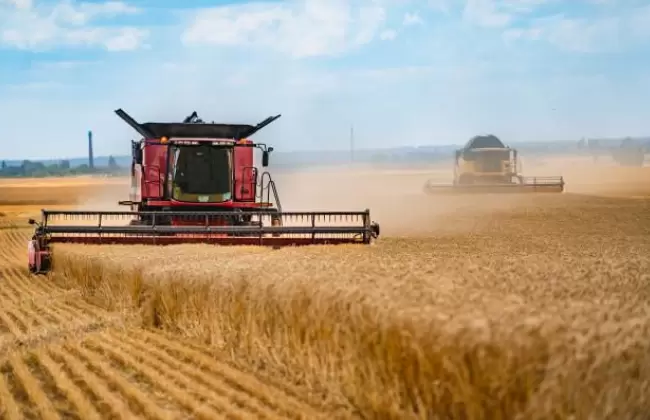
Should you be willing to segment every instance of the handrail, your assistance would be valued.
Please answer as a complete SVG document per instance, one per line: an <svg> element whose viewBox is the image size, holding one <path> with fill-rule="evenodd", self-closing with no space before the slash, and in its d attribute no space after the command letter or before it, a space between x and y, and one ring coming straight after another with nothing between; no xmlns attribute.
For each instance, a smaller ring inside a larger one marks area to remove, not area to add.
<svg viewBox="0 0 650 420"><path fill-rule="evenodd" d="M271 176L269 172L267 171L266 171L262 173L260 181L259 197L259 201L261 202L265 201L264 200L265 182L265 178L269 177L269 181Z"/></svg>
<svg viewBox="0 0 650 420"><path fill-rule="evenodd" d="M266 202L270 204L270 197L272 191L273 193L274 201L276 205L278 211L282 212L282 208L276 186L274 180L272 180L271 175L268 171L262 173L260 184L260 196L259 198L261 202L264 202L264 193L266 190ZM268 179L265 186L265 178L269 178Z"/></svg>
<svg viewBox="0 0 650 420"><path fill-rule="evenodd" d="M279 197L274 180L270 180L269 185L273 192L275 204L279 212L282 212L282 207L280 202Z"/></svg>

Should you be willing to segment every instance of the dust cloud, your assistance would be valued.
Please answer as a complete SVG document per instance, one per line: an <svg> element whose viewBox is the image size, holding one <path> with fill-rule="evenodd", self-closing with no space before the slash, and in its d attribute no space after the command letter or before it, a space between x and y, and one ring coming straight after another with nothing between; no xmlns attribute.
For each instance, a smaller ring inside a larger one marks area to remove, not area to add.
<svg viewBox="0 0 650 420"><path fill-rule="evenodd" d="M69 206L68 210L79 211L130 211L130 207L118 205L118 201L128 200L130 192L130 179L127 177L103 178L99 177L89 179L89 183L75 199L75 204ZM129 218L113 217L103 217L101 223L104 226L120 226L128 223ZM97 225L99 222L99 217L74 218L74 225ZM58 220L51 223L54 224L66 224L71 222L67 220L62 221Z"/></svg>
<svg viewBox="0 0 650 420"><path fill-rule="evenodd" d="M450 164L433 165L429 168L389 167L374 167L363 165L315 170L307 172L274 174L284 211L351 211L369 209L373 220L378 222L382 229L382 235L395 236L422 236L444 232L467 232L494 213L535 205L561 206L576 195L594 195L650 199L650 167L636 168L627 168L608 161L594 162L589 158L574 156L556 156L523 160L522 175L527 176L563 176L566 184L564 194L532 194L428 195L424 193L423 188L428 179L443 184L452 182L453 172Z"/></svg>
<svg viewBox="0 0 650 420"><path fill-rule="evenodd" d="M87 193L77 198L77 202L72 210L85 211L129 211L130 207L118 205L118 201L128 200L130 197L130 179L126 177L112 178L110 182L97 178L93 189L89 189Z"/></svg>
<svg viewBox="0 0 650 420"><path fill-rule="evenodd" d="M650 199L650 167L636 168L622 167L610 161L595 162L589 158L574 156L554 156L556 157L523 159L523 176L563 176L566 184L564 194L492 194L444 196L424 194L423 188L428 179L441 183L452 183L452 164L433 165L427 168L410 168L406 166L375 167L368 165L322 168L296 172L275 172L270 168L278 189L283 211L357 211L369 209L372 219L380 224L383 236L424 236L442 232L466 232L495 213L521 208L532 204L561 206L576 195L593 195ZM93 179L93 188L85 188L83 196L78 197L74 210L126 211L130 208L118 205L118 201L129 199L129 178L112 178L107 180Z"/></svg>

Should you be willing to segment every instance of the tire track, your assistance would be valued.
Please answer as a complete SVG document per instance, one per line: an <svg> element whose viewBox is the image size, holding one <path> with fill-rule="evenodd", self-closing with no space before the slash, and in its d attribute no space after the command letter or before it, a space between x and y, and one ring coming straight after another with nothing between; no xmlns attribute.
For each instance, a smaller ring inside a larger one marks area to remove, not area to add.
<svg viewBox="0 0 650 420"><path fill-rule="evenodd" d="M21 418L21 411L11 391L11 389L5 374L5 369L0 369L0 414L4 418L10 420L17 420Z"/></svg>
<svg viewBox="0 0 650 420"><path fill-rule="evenodd" d="M49 354L57 361L63 365L69 374L75 378L73 380L79 392L87 398L99 412L103 412L108 418L126 419L137 418L120 396L110 389L104 381L96 374L89 369L83 361L81 361L59 347L49 348Z"/></svg>
<svg viewBox="0 0 650 420"><path fill-rule="evenodd" d="M101 418L99 413L92 403L90 399L85 395L83 390L76 385L70 375L66 372L44 351L40 350L36 355L38 360L46 370L52 379L54 384L75 408L81 418L91 420L96 420Z"/></svg>
<svg viewBox="0 0 650 420"><path fill-rule="evenodd" d="M226 363L177 341L169 339L160 334L144 330L132 331L127 332L132 342L139 342L143 349L147 349L153 354L163 359L166 364L174 365L175 360L185 363L195 372L200 368L201 376L212 387L225 385L245 395L249 398L254 398L265 404L268 408L289 417L297 417L302 418L303 414L297 416L296 413L304 413L309 418L319 417L317 410L306 402L299 399L280 388L271 386L250 373L237 369Z"/></svg>
<svg viewBox="0 0 650 420"><path fill-rule="evenodd" d="M102 309L81 301L80 290L68 290L53 284L49 276L32 276L17 262L26 257L26 249L23 255L21 244L26 243L30 233L16 230L7 230L0 233L0 355L4 350L16 347L34 347L49 341L64 339L75 334L89 332L123 323L123 316L119 314L112 314Z"/></svg>
<svg viewBox="0 0 650 420"><path fill-rule="evenodd" d="M188 390L201 396L202 400L208 400L222 412L227 413L230 418L250 418L251 414L258 418L266 418L270 419L283 418L279 416L261 401L248 395L236 392L220 378L210 374L201 372L196 366L177 361L154 347L148 347L142 342L135 341L122 334L112 333L106 341L116 347L108 351L120 351L127 355L132 361L159 368L164 367L165 374L168 378L165 382L175 382L183 385Z"/></svg>
<svg viewBox="0 0 650 420"><path fill-rule="evenodd" d="M23 330L16 324L13 318L8 315L7 310L9 308L2 308L0 311L0 322L4 328L5 327L9 334L13 335L14 337L19 339L24 336Z"/></svg>
<svg viewBox="0 0 650 420"><path fill-rule="evenodd" d="M196 387L190 379L173 371L169 371L165 365L155 365L149 361L146 355L136 354L135 356L110 337L103 335L100 341L94 338L84 344L97 353L107 355L125 368L137 370L139 374L147 376L155 385L157 392L167 393L174 399L175 403L191 413L198 418L207 419L213 419L221 413L227 414L229 418L246 418L231 410L232 404L217 404L215 410L215 402L219 402L220 396L213 392L209 392L207 397L192 387ZM212 400L208 403L210 396Z"/></svg>
<svg viewBox="0 0 650 420"><path fill-rule="evenodd" d="M25 363L22 358L15 354L9 358L9 363L18 382L20 382L28 398L35 407L40 417L46 420L58 420L60 418L50 400L39 383Z"/></svg>
<svg viewBox="0 0 650 420"><path fill-rule="evenodd" d="M163 420L170 420L174 418L173 413L161 407L153 393L144 392L138 385L137 381L135 382L130 381L126 375L127 372L121 371L114 366L108 363L105 358L80 346L69 345L65 345L64 349L72 355L85 363L88 369L103 381L109 383L111 388L118 390L130 408L137 414L143 415L148 418ZM140 375L138 378L143 379Z"/></svg>

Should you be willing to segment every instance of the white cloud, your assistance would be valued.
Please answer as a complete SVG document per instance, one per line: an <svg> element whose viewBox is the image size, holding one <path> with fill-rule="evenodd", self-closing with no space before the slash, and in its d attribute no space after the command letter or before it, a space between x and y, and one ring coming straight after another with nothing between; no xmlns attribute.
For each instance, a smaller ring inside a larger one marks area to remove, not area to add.
<svg viewBox="0 0 650 420"><path fill-rule="evenodd" d="M277 4L257 3L216 7L198 11L183 36L184 43L190 45L241 46L245 45L267 47L294 57L301 57L337 54L370 42L379 35L386 16L385 8L378 1L362 1L360 5L353 6L349 0L295 0L288 3Z"/></svg>
<svg viewBox="0 0 650 420"><path fill-rule="evenodd" d="M387 29L387 30L382 31L379 36L380 39L383 40L393 40L397 37L397 33L395 30L391 29Z"/></svg>
<svg viewBox="0 0 650 420"><path fill-rule="evenodd" d="M427 5L434 10L445 14L449 13L450 6L450 2L452 2L455 0L428 0Z"/></svg>
<svg viewBox="0 0 650 420"><path fill-rule="evenodd" d="M501 11L499 5L493 0L467 0L463 13L463 19L468 22L479 26L488 27L503 27L510 23L512 19L512 15Z"/></svg>
<svg viewBox="0 0 650 420"><path fill-rule="evenodd" d="M561 0L501 0L499 5L504 9L511 12L516 13L529 13L533 11L540 6L546 4L555 3Z"/></svg>
<svg viewBox="0 0 650 420"><path fill-rule="evenodd" d="M32 1L30 0L7 0L4 2L10 5L13 5L15 8L23 10L28 9L32 7Z"/></svg>
<svg viewBox="0 0 650 420"><path fill-rule="evenodd" d="M139 10L121 1L109 1L101 3L78 3L71 0L62 0L52 5L34 4L28 0L4 0L0 5L0 44L20 49L39 50L62 46L100 46L110 51L132 50L140 47L149 33L145 30L132 27L108 26L101 26L93 23L95 19L116 17L120 15L137 13Z"/></svg>
<svg viewBox="0 0 650 420"><path fill-rule="evenodd" d="M633 14L629 17L629 29L632 36L637 36L643 38L650 37L650 5L646 5L635 9Z"/></svg>
<svg viewBox="0 0 650 420"><path fill-rule="evenodd" d="M403 25L406 26L418 25L423 24L423 21L417 12L413 13L406 13L404 16L403 21Z"/></svg>
<svg viewBox="0 0 650 420"><path fill-rule="evenodd" d="M595 52L599 50L608 50L617 48L620 40L619 35L619 27L620 21L616 18L607 18L594 20L580 19L571 19L560 17L556 17L546 19L540 22L537 28L548 41L562 49L579 52Z"/></svg>
<svg viewBox="0 0 650 420"><path fill-rule="evenodd" d="M463 19L467 22L478 26L487 27L503 27L507 26L522 15L530 14L538 10L541 6L559 2L563 0L466 0L463 12Z"/></svg>
<svg viewBox="0 0 650 420"><path fill-rule="evenodd" d="M512 42L523 39L530 40L536 40L540 39L543 31L539 28L515 28L504 31L503 35L503 39L507 42Z"/></svg>
<svg viewBox="0 0 650 420"><path fill-rule="evenodd" d="M633 47L650 39L650 5L621 11L617 14L609 14L605 17L591 18L568 18L563 15L550 16L533 20L530 26L524 28L510 29L504 32L503 36L507 41L524 40L544 40L563 50L568 51L586 53L611 52Z"/></svg>
<svg viewBox="0 0 650 420"><path fill-rule="evenodd" d="M34 67L39 70L49 71L64 70L68 70L81 68L96 63L91 61L73 60L63 60L59 61L44 61L35 63Z"/></svg>
<svg viewBox="0 0 650 420"><path fill-rule="evenodd" d="M120 15L137 13L138 9L119 1L108 1L104 3L81 3L77 5L68 0L64 0L54 6L50 16L56 21L62 24L67 24L76 26L88 24L92 19L100 17L114 17Z"/></svg>
<svg viewBox="0 0 650 420"><path fill-rule="evenodd" d="M352 74L360 80L366 80L370 79L376 82L399 82L408 79L412 79L416 77L422 77L431 76L435 69L431 66L400 66L402 67L382 68L366 70L361 70Z"/></svg>
<svg viewBox="0 0 650 420"><path fill-rule="evenodd" d="M7 88L14 91L39 91L37 92L48 90L57 89L65 87L65 85L61 83L51 82L26 82L28 83L6 85Z"/></svg>
<svg viewBox="0 0 650 420"><path fill-rule="evenodd" d="M119 33L106 37L103 42L105 47L108 51L128 51L135 50L142 46L146 47L142 42L147 36L148 32L144 30L136 28L123 28Z"/></svg>

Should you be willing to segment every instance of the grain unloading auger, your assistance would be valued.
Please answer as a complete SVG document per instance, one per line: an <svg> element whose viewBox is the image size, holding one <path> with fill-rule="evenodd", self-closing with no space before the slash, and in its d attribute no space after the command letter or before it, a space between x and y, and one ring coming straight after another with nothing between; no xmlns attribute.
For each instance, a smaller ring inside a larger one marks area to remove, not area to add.
<svg viewBox="0 0 650 420"><path fill-rule="evenodd" d="M203 243L218 245L257 245L275 247L328 244L369 244L380 235L379 225L371 220L369 210L355 211L283 212L275 183L266 170L259 178L253 155L254 147L262 150L262 166L266 168L273 148L245 139L281 116L270 117L256 126L204 123L194 114L182 123L138 123L122 110L116 110L117 114L143 136L142 140L132 143L131 189L130 200L118 203L130 207L130 211L64 211L42 210L41 221L29 220L36 228L28 245L29 271L33 273L47 273L51 267L53 243L95 244L137 244L160 245Z"/></svg>
<svg viewBox="0 0 650 420"><path fill-rule="evenodd" d="M495 135L475 136L467 143L465 147L456 151L454 166L454 179L451 185L434 183L430 179L424 186L425 192L429 194L444 195L487 193L560 193L564 191L564 180L562 176L545 177L529 176L525 177L520 174L520 164L517 150L505 146Z"/></svg>

